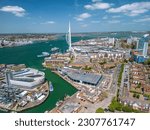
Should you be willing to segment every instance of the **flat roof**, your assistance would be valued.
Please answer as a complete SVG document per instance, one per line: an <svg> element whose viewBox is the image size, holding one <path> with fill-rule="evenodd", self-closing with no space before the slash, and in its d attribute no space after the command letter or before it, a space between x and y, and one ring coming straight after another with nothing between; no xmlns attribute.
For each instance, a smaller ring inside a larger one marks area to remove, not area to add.
<svg viewBox="0 0 150 130"><path fill-rule="evenodd" d="M66 103L61 107L59 109L61 112L66 113L71 113L75 111L80 107L81 107L81 105L77 103L72 103L68 102Z"/></svg>
<svg viewBox="0 0 150 130"><path fill-rule="evenodd" d="M101 75L99 75L88 73L81 73L72 72L68 73L68 76L73 79L76 80L89 83L96 84L97 84L97 82L101 79Z"/></svg>

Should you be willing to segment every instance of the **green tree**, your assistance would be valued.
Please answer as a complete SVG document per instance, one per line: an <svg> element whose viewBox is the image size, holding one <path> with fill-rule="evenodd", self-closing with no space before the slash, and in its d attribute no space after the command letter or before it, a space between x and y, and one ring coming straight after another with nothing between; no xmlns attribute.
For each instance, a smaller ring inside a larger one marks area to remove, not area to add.
<svg viewBox="0 0 150 130"><path fill-rule="evenodd" d="M122 78L122 76L124 69L124 63L123 65L122 63L121 68L118 79L118 86L120 86Z"/></svg>
<svg viewBox="0 0 150 130"><path fill-rule="evenodd" d="M96 113L104 113L104 109L102 108L98 108L96 111Z"/></svg>
<svg viewBox="0 0 150 130"><path fill-rule="evenodd" d="M109 106L109 110L112 112L116 111L114 110L121 111L122 111L122 106L124 106L120 103L114 98L113 99L110 105Z"/></svg>
<svg viewBox="0 0 150 130"><path fill-rule="evenodd" d="M146 65L150 65L150 58L148 59L143 63Z"/></svg>
<svg viewBox="0 0 150 130"><path fill-rule="evenodd" d="M91 70L93 68L91 67L86 65L84 69L85 70Z"/></svg>
<svg viewBox="0 0 150 130"><path fill-rule="evenodd" d="M133 111L132 107L126 106L125 105L122 109L123 112L133 112Z"/></svg>
<svg viewBox="0 0 150 130"><path fill-rule="evenodd" d="M141 83L139 83L136 88L141 88Z"/></svg>
<svg viewBox="0 0 150 130"><path fill-rule="evenodd" d="M111 112L115 112L115 107L113 105L109 105L109 109Z"/></svg>
<svg viewBox="0 0 150 130"><path fill-rule="evenodd" d="M133 42L131 45L131 49L135 49L136 47L136 46Z"/></svg>
<svg viewBox="0 0 150 130"><path fill-rule="evenodd" d="M117 103L116 110L118 111L122 111L122 104L121 103Z"/></svg>
<svg viewBox="0 0 150 130"><path fill-rule="evenodd" d="M137 86L137 88L141 88L141 84L140 82Z"/></svg>
<svg viewBox="0 0 150 130"><path fill-rule="evenodd" d="M136 98L138 98L139 100L140 96L139 93L138 95L137 93Z"/></svg>
<svg viewBox="0 0 150 130"><path fill-rule="evenodd" d="M134 99L136 97L136 93L134 93L133 95Z"/></svg>

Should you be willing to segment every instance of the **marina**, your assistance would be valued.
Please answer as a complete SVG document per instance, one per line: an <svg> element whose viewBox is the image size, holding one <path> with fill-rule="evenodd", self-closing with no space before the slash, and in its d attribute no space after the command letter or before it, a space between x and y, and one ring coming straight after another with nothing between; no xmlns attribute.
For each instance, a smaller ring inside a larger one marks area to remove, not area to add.
<svg viewBox="0 0 150 130"><path fill-rule="evenodd" d="M76 89L71 85L55 74L53 73L48 69L44 69L42 65L43 59L44 58L40 58L36 57L38 54L44 50L47 52L52 48L56 46L59 48L61 48L62 51L65 51L67 47L67 43L66 45L65 40L62 39L62 40L49 41L48 43L42 42L44 44L39 43L23 46L12 48L1 48L0 51L0 63L11 64L18 64L25 63L26 65L26 66L38 69L44 72L47 80L52 82L54 89L54 90L43 103L39 105L32 108L26 110L21 112L32 113L30 112L37 113L44 113L45 111L53 109L56 105L57 101L63 99L66 94L69 95L71 95L75 93L76 91ZM53 45L50 48L49 44ZM18 55L18 57L16 60L16 55ZM4 112L5 111L0 111L0 112ZM11 54L11 55L8 54L12 53Z"/></svg>

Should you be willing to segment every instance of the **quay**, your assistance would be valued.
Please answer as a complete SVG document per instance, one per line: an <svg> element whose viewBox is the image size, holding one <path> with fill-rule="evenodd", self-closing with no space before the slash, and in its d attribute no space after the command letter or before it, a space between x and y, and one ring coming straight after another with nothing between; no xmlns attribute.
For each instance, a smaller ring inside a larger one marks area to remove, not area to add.
<svg viewBox="0 0 150 130"><path fill-rule="evenodd" d="M112 100L112 97L107 98L107 93L103 92L97 88L92 88L82 84L82 85L75 83L66 77L63 76L56 71L52 71L69 83L73 86L78 90L76 93L71 96L67 96L63 99L65 100L61 100L56 103L56 107L49 111L46 111L46 113L85 113L83 112L91 113L95 112L98 107L102 105L104 105L104 107L108 106L110 104L106 104L109 102ZM97 90L98 92L98 93L96 92ZM94 106L94 107L91 106L95 105ZM104 102L106 101L106 103Z"/></svg>

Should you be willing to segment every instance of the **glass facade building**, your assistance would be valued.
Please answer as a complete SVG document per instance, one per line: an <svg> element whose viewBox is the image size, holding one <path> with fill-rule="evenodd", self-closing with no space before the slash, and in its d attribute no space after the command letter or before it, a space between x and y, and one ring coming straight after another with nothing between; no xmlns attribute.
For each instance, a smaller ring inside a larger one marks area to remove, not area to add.
<svg viewBox="0 0 150 130"><path fill-rule="evenodd" d="M133 57L135 62L139 63L143 63L149 58L148 55L148 45L149 39L150 41L149 34L148 36L147 34L143 36L139 41L137 45L137 49L139 54L135 54ZM141 55L140 53L141 51Z"/></svg>

